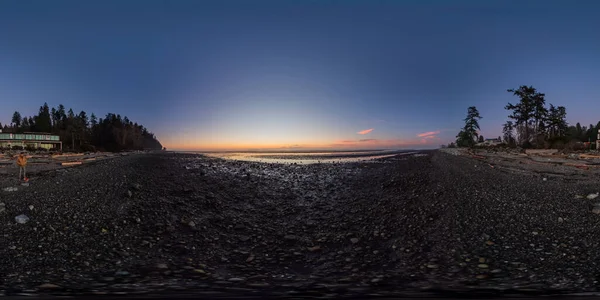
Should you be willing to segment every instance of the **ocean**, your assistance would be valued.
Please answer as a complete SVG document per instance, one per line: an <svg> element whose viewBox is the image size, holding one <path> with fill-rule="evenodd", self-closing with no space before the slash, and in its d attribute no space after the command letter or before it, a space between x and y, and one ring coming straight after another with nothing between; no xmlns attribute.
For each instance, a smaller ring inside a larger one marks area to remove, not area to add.
<svg viewBox="0 0 600 300"><path fill-rule="evenodd" d="M366 162L402 154L406 155L411 154L418 153L418 150L359 150L357 151L287 151L283 152L265 151L231 152L213 152L191 151L177 151L181 153L191 153L202 154L210 157L214 157L232 160L272 163L292 163L301 164L324 163L361 162Z"/></svg>

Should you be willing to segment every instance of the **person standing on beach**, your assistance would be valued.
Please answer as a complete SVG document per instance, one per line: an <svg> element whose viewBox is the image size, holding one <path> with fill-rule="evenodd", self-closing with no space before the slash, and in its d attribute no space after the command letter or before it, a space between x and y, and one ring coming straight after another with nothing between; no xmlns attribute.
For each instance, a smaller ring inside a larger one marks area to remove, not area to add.
<svg viewBox="0 0 600 300"><path fill-rule="evenodd" d="M17 164L19 167L19 180L21 180L21 173L23 177L23 179L26 183L28 180L28 179L26 176L26 171L27 159L23 152L21 152L18 157L17 160Z"/></svg>

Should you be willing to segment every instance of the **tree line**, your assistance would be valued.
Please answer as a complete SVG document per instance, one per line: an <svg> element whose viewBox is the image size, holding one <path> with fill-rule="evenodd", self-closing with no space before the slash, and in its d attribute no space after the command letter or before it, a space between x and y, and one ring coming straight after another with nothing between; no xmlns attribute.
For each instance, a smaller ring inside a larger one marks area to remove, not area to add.
<svg viewBox="0 0 600 300"><path fill-rule="evenodd" d="M594 148L600 126L600 121L595 125L583 126L579 123L570 126L565 119L567 114L565 106L555 106L551 104L546 104L545 94L540 92L533 87L523 85L516 89L506 90L520 100L514 104L509 102L504 108L510 112L507 122L503 124L502 132L504 136L497 138L503 143L511 147L536 148L562 148L566 146L573 147L584 142L591 142L589 148ZM451 143L449 147L471 147L484 140L479 133L480 129L478 121L481 117L476 107L471 105L467 112L467 116L464 120L465 124L456 137L455 143Z"/></svg>
<svg viewBox="0 0 600 300"><path fill-rule="evenodd" d="M109 151L155 149L162 149L162 146L153 133L149 132L145 127L117 114L109 113L103 118L98 118L92 113L89 117L84 110L77 114L71 109L67 110L62 104L55 108L51 108L45 103L40 108L38 114L34 116L23 116L16 110L13 115L10 126L0 124L0 128L5 132L21 133L28 132L50 133L59 136L63 144L63 148L75 151L94 151L98 150Z"/></svg>

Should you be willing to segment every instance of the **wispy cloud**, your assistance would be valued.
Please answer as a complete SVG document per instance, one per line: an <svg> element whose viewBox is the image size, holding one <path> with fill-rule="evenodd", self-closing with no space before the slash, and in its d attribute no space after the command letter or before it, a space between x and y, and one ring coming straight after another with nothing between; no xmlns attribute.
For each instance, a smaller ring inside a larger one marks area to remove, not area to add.
<svg viewBox="0 0 600 300"><path fill-rule="evenodd" d="M375 129L373 128L369 129L368 129L357 132L357 134L359 134L364 135L369 133L373 131Z"/></svg>
<svg viewBox="0 0 600 300"><path fill-rule="evenodd" d="M377 141L376 139L360 139L359 142L370 142Z"/></svg>
<svg viewBox="0 0 600 300"><path fill-rule="evenodd" d="M416 135L419 137L425 137L434 136L440 133L440 131L438 130L436 131L431 131L418 134Z"/></svg>

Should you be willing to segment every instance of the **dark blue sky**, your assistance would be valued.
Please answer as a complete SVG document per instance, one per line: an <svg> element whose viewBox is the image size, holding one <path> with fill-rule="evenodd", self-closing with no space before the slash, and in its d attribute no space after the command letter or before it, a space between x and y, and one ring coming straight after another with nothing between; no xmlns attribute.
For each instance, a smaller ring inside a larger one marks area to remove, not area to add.
<svg viewBox="0 0 600 300"><path fill-rule="evenodd" d="M600 2L594 1L317 1L157 1L153 0L93 1L0 0L0 121L7 124L14 110L32 116L45 101L53 107L59 104L102 116L109 112L119 113L145 125L168 147L205 149L251 147L353 147L357 148L438 145L452 140L461 126L468 106L475 105L480 109L482 133L487 137L498 136L508 113L503 108L507 102L516 100L505 89L531 84L546 94L548 103L567 106L568 122L596 123L600 117L594 110L600 100ZM357 132L373 129L364 135Z"/></svg>

